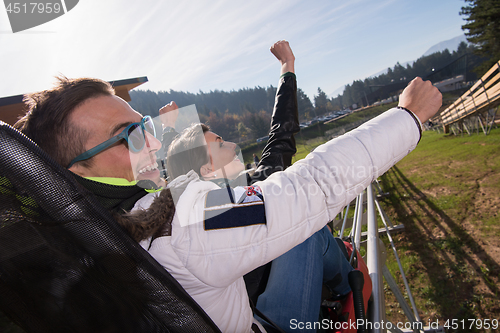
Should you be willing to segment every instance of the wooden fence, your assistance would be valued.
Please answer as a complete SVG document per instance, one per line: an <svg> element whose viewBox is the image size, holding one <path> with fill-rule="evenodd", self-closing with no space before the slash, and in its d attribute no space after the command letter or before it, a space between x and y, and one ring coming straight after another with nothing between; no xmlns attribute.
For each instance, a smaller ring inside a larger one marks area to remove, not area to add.
<svg viewBox="0 0 500 333"><path fill-rule="evenodd" d="M445 133L449 133L450 125L457 124L464 126L463 120L472 116L477 116L479 121L484 130L482 121L486 119L486 127L488 127L488 123L491 122L490 127L494 120L496 111L491 118L491 110L500 104L500 60L465 93L460 97L451 105L440 114L440 121L444 129Z"/></svg>

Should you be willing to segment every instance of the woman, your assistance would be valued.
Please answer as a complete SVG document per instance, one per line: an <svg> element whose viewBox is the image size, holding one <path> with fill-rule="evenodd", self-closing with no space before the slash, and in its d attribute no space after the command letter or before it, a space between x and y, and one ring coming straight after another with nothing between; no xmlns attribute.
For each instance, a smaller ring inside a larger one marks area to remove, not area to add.
<svg viewBox="0 0 500 333"><path fill-rule="evenodd" d="M257 253L267 248L251 242L255 227L265 227L266 215L262 194L259 186L246 186L266 178L276 171L280 171L291 164L291 160L296 151L293 135L299 130L297 112L296 85L294 70L294 56L287 42L282 41L275 44L271 49L282 64L280 84L278 88L270 135L256 172L251 176L244 172L244 165L238 157L239 150L234 143L226 142L203 124L195 125L185 130L170 145L167 156L167 168L171 181L169 187L176 203L176 213L172 226L180 226L183 234L200 223L191 223L186 215L193 211L193 206L204 206L204 233L208 238L199 242L207 245L228 243L227 253L231 257L232 250L241 247L253 247L256 253L249 254L250 260L246 262L247 254L243 249L235 250L240 253L233 258L210 260L211 252L193 255L180 253L175 247L175 231L169 228L159 237L153 237L141 243L179 282L224 332L246 332L260 324L254 320L242 276L271 260L262 253ZM284 330L291 330L289 320L314 321L319 318L322 281L334 281L337 287L335 293L344 294L350 291L347 280L342 278L351 268L326 227L307 239L279 246L277 254L270 258L273 262L267 288L257 301L257 308ZM156 207L164 206L161 194L157 200L152 194L139 201L135 208L156 212ZM258 289L261 272L254 272L253 278L247 276L247 284L254 286L250 293L253 299L262 291ZM185 260L198 262L206 267L197 272L186 267ZM192 201L198 191L209 190L202 203ZM259 318L268 331L273 331L273 326Z"/></svg>

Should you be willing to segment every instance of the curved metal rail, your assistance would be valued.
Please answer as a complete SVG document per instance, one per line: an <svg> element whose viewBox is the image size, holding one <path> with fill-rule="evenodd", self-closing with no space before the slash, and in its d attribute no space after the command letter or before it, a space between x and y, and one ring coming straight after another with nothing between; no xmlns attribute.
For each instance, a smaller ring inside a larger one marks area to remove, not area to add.
<svg viewBox="0 0 500 333"><path fill-rule="evenodd" d="M343 221L339 235L340 238L348 238L352 240L354 248L359 250L362 245L366 245L366 261L372 283L372 302L369 306L367 313L367 321L375 325L366 327L367 331L375 333L387 332L386 326L378 325L374 323L387 323L385 316L385 298L383 282L384 278L401 306L409 322L412 324L413 332L423 332L423 324L420 319L419 314L394 243L390 234L391 230L399 228L393 226L374 195L373 184L370 184L367 189L356 198L350 234L346 237L344 237L345 230L350 227L350 219L348 218L350 203L344 210L342 216ZM406 294L410 302L411 306L407 303L403 294L400 290L392 275L385 264L385 247L379 237L379 232L384 232L388 237L402 277L405 287ZM377 213L384 224L384 228L379 229L377 221ZM401 332L393 323L391 332ZM362 225L367 224L367 232L362 232ZM378 187L378 181L374 184Z"/></svg>

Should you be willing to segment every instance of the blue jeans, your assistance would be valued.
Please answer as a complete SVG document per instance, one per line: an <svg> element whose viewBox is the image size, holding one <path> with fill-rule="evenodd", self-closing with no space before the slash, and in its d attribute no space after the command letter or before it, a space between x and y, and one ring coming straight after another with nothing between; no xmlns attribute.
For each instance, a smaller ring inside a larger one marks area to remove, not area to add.
<svg viewBox="0 0 500 333"><path fill-rule="evenodd" d="M333 291L338 294L344 295L350 292L347 275L352 269L326 225L322 230L318 231L308 239L281 256L273 260L270 274L265 291L259 296L256 306L260 311L278 326L286 332L307 332L307 330L298 330L299 323L311 323L318 322L320 311L322 287L323 283L338 277L338 273L343 278ZM266 322L258 319L269 333L273 331Z"/></svg>

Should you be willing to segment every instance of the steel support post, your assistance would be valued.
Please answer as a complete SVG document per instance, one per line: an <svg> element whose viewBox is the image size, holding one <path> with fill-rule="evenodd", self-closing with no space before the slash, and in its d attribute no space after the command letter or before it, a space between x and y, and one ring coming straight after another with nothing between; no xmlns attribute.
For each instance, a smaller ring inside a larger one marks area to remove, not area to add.
<svg viewBox="0 0 500 333"><path fill-rule="evenodd" d="M368 227L367 236L367 264L370 277L372 281L372 293L373 303L369 310L368 319L372 324L385 322L385 299L383 285L383 279L382 268L379 256L380 251L379 246L378 228L376 220L374 198L372 186L371 183L367 188L367 223ZM385 333L387 329L382 329L381 325L377 325L378 329L374 328L370 330L370 332L377 333Z"/></svg>

